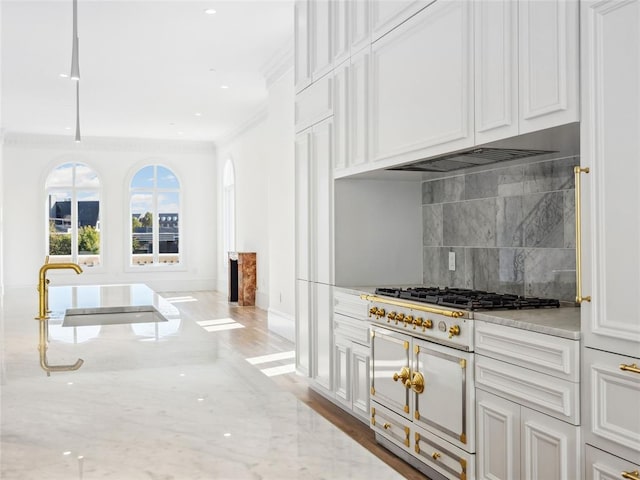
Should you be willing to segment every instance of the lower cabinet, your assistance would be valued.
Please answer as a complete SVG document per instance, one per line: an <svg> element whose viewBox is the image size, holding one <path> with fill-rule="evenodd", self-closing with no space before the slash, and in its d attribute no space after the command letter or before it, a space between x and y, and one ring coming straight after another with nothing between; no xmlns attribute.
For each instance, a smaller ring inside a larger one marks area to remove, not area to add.
<svg viewBox="0 0 640 480"><path fill-rule="evenodd" d="M622 479L633 480L640 478L640 458L636 457L635 462L630 462L588 445L585 446L585 480L618 480Z"/></svg>
<svg viewBox="0 0 640 480"><path fill-rule="evenodd" d="M516 479L572 480L580 478L580 427L573 425L520 405L493 394L478 389L476 397L477 441L477 479L505 480Z"/></svg>

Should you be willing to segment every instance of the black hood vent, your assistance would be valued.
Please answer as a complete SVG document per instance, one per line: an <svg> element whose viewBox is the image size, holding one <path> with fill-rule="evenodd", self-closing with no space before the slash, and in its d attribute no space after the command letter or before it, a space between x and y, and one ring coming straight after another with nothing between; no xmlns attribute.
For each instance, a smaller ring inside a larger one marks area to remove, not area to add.
<svg viewBox="0 0 640 480"><path fill-rule="evenodd" d="M550 154L557 152L553 150L511 149L509 148L478 147L468 151L460 152L432 158L405 165L390 168L387 170L426 172L446 172L483 165L487 165L500 162Z"/></svg>

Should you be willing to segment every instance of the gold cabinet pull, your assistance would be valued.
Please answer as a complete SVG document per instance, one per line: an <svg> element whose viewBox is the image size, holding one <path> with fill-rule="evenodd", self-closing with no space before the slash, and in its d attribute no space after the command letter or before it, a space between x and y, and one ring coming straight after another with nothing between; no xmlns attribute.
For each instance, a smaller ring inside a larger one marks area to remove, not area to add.
<svg viewBox="0 0 640 480"><path fill-rule="evenodd" d="M634 373L639 373L640 375L640 367L638 367L638 365L634 363L629 365L624 364L620 364L620 370L633 372Z"/></svg>
<svg viewBox="0 0 640 480"><path fill-rule="evenodd" d="M414 372L413 376L411 380L405 383L408 389L409 387L416 393L420 394L424 392L424 376L419 372Z"/></svg>
<svg viewBox="0 0 640 480"><path fill-rule="evenodd" d="M622 472L621 474L622 478L629 480L640 480L640 471L636 470L632 472Z"/></svg>
<svg viewBox="0 0 640 480"><path fill-rule="evenodd" d="M400 378L403 384L410 378L410 372L409 368L405 366L406 367L402 367L401 371L398 373L394 373L393 376L393 380L397 382Z"/></svg>
<svg viewBox="0 0 640 480"><path fill-rule="evenodd" d="M391 428L391 424L389 423L384 423L383 428L386 430Z"/></svg>
<svg viewBox="0 0 640 480"><path fill-rule="evenodd" d="M574 166L575 186L575 235L576 269L576 303L580 304L584 301L591 302L591 296L582 296L582 267L581 258L582 258L581 243L581 173L589 173L589 168L580 168L580 166Z"/></svg>
<svg viewBox="0 0 640 480"><path fill-rule="evenodd" d="M441 454L437 452L435 452L432 454L432 458L435 460L438 460L441 456Z"/></svg>

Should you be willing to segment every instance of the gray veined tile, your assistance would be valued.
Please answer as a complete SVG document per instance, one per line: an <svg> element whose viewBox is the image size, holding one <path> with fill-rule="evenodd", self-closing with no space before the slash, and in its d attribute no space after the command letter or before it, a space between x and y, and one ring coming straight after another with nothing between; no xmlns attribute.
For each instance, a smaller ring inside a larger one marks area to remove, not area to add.
<svg viewBox="0 0 640 480"><path fill-rule="evenodd" d="M452 177L428 181L422 183L422 204L425 205L437 203L453 202L463 200L464 198L464 176L455 176L457 177Z"/></svg>
<svg viewBox="0 0 640 480"><path fill-rule="evenodd" d="M575 226L575 189L564 191L564 248L575 248L575 235L576 231Z"/></svg>
<svg viewBox="0 0 640 480"><path fill-rule="evenodd" d="M524 194L547 192L573 188L574 184L574 178L573 167L579 164L579 159L575 157L566 158L536 163L525 166L524 175Z"/></svg>
<svg viewBox="0 0 640 480"><path fill-rule="evenodd" d="M497 246L502 247L518 247L523 246L524 230L524 217L523 196L514 196L510 197L499 198L496 200L497 210L496 224L497 236Z"/></svg>
<svg viewBox="0 0 640 480"><path fill-rule="evenodd" d="M498 171L498 197L516 196L524 194L524 166L520 165L503 168Z"/></svg>
<svg viewBox="0 0 640 480"><path fill-rule="evenodd" d="M436 286L443 284L443 279L441 275L440 247L423 247L423 285Z"/></svg>
<svg viewBox="0 0 640 480"><path fill-rule="evenodd" d="M443 245L448 246L491 247L496 246L496 199L492 198L443 205Z"/></svg>
<svg viewBox="0 0 640 480"><path fill-rule="evenodd" d="M471 288L481 290L496 290L499 283L499 249L491 248L470 248L465 250L466 276L467 282Z"/></svg>
<svg viewBox="0 0 640 480"><path fill-rule="evenodd" d="M571 249L526 249L525 260L525 295L552 298L570 302L574 300L576 292L575 273L575 250Z"/></svg>
<svg viewBox="0 0 640 480"><path fill-rule="evenodd" d="M563 192L551 192L551 193L528 195L524 196L523 204L524 210L523 222L524 236L524 246L531 247L560 248L564 247L564 197Z"/></svg>
<svg viewBox="0 0 640 480"><path fill-rule="evenodd" d="M441 246L443 239L443 207L440 203L435 205L423 205L422 209L423 231L423 246Z"/></svg>
<svg viewBox="0 0 640 480"><path fill-rule="evenodd" d="M474 199L496 197L498 194L498 179L499 177L498 170L491 170L487 171L475 173L465 175L465 199Z"/></svg>
<svg viewBox="0 0 640 480"><path fill-rule="evenodd" d="M441 286L455 287L460 288L470 288L466 282L466 269L465 248L457 247L459 248L444 247L440 249L440 268ZM451 251L455 254L455 270L449 270L449 255Z"/></svg>

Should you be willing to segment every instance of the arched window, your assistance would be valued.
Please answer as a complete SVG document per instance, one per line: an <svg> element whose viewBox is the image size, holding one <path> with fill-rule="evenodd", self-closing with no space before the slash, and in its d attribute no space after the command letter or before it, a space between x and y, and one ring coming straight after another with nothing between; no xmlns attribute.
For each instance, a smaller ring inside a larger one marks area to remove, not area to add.
<svg viewBox="0 0 640 480"><path fill-rule="evenodd" d="M101 262L100 186L100 182L97 173L85 164L79 163L65 163L53 169L47 178L45 186L47 198L47 251L51 262L74 262L84 266L99 266Z"/></svg>
<svg viewBox="0 0 640 480"><path fill-rule="evenodd" d="M225 266L229 251L235 251L235 175L232 160L227 158L223 172L223 257Z"/></svg>
<svg viewBox="0 0 640 480"><path fill-rule="evenodd" d="M180 184L174 173L169 169L160 165L147 165L136 172L131 181L130 188L130 211L131 223L130 248L132 265L146 265L153 264L174 265L181 262L180 239Z"/></svg>

